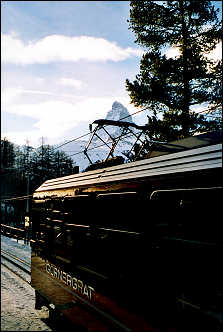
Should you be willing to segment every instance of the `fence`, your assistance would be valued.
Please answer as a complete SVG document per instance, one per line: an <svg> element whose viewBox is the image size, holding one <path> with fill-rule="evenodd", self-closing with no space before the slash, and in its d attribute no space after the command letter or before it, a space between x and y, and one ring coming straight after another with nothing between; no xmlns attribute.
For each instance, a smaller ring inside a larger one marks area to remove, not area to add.
<svg viewBox="0 0 223 332"><path fill-rule="evenodd" d="M23 229L10 226L2 224L1 225L1 234L7 237L13 238L17 240L18 243L18 240L24 240L24 244L29 244L30 238L30 230L29 228L25 228Z"/></svg>

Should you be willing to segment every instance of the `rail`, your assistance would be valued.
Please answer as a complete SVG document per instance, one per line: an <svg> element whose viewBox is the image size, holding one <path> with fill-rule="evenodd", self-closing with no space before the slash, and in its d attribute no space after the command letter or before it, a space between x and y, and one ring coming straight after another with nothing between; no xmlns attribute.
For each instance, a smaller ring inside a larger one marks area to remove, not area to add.
<svg viewBox="0 0 223 332"><path fill-rule="evenodd" d="M25 272L25 275L31 276L31 264L30 264L18 257L2 249L1 250L1 258L2 258L17 268L18 268L24 272ZM21 273L19 273L13 269L1 259L1 264L5 266L8 269L15 274L24 281L29 284L30 284L30 280L29 282Z"/></svg>

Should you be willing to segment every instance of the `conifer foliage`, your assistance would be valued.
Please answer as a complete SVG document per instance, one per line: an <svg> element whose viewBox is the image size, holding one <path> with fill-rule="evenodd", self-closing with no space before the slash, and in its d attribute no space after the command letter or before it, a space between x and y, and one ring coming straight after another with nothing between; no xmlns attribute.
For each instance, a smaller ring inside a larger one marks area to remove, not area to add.
<svg viewBox="0 0 223 332"><path fill-rule="evenodd" d="M221 38L221 24L218 19L218 12L210 1L149 1L130 1L130 16L129 27L136 35L136 42L145 49L140 64L140 73L136 75L136 79L132 82L126 79L126 88L134 105L146 108L153 113L148 118L148 126L151 137L170 140L186 137L197 131L215 130L220 128L221 124L220 112L222 91L221 70L222 60L212 60L206 55L214 49ZM178 51L178 55L174 57L167 56L168 47ZM202 105L205 111L199 114L192 109L196 105Z"/></svg>
<svg viewBox="0 0 223 332"><path fill-rule="evenodd" d="M7 183L10 178L16 179L14 187L6 195L13 193L13 196L19 196L27 194L27 178L29 177L30 194L45 181L49 179L72 174L74 165L73 164L73 160L64 152L56 149L52 146L42 144L39 148L35 149L27 144L23 146L18 146L12 143L5 138L1 142L1 183L7 182L5 186L1 186L1 194L5 196L7 189Z"/></svg>

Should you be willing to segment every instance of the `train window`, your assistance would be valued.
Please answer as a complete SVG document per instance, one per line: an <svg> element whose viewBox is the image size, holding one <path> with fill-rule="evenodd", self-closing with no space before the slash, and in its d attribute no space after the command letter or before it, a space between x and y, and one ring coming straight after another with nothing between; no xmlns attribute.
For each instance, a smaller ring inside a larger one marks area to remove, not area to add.
<svg viewBox="0 0 223 332"><path fill-rule="evenodd" d="M135 192L119 192L117 193L113 193L99 194L96 198L94 205L94 219L92 220L97 226L101 226L105 227L114 228L127 231L138 231L145 226L148 218L147 216L148 206L149 201L147 197L139 193Z"/></svg>
<svg viewBox="0 0 223 332"><path fill-rule="evenodd" d="M211 187L209 188L188 188L164 190L158 190L153 192L150 197L151 202L158 208L159 207L159 219L165 220L165 214L172 217L166 218L168 221L168 237L181 238L185 240L210 242L211 241L217 241L219 238L219 223L217 218L210 218L210 211L213 211L217 215L220 208L220 197L222 197L222 187Z"/></svg>
<svg viewBox="0 0 223 332"><path fill-rule="evenodd" d="M139 254L141 243L141 237L139 233L125 231L109 228L92 228L90 227L88 232L85 233L78 241L76 251L78 259L76 264L82 269L95 276L98 276L99 279L111 277L119 275L125 270L127 263L136 262L140 254Z"/></svg>
<svg viewBox="0 0 223 332"><path fill-rule="evenodd" d="M81 207L85 204L91 199L90 195L84 194L86 195L82 194L84 195L77 195L73 197L67 197L65 198L63 203L64 207L65 212L72 211L78 208L78 206L82 206Z"/></svg>
<svg viewBox="0 0 223 332"><path fill-rule="evenodd" d="M172 202L176 201L180 202L184 200L189 202L189 201L194 203L196 204L199 202L210 200L210 201L215 200L222 194L222 188L220 187L212 187L208 188L192 188L161 190L159 190L153 191L149 198L152 200L158 200L163 202L168 201L172 201Z"/></svg>
<svg viewBox="0 0 223 332"><path fill-rule="evenodd" d="M139 219L134 218L137 207L137 203L135 203L140 201L137 192L127 192L123 193L99 194L97 198L93 199L83 198L83 200L79 199L70 199L68 203L72 209L72 223L64 225L72 232L67 237L67 244L72 244L73 251L75 251L75 264L81 269L99 277L105 277L109 275L120 273L128 259L136 259L137 253L136 248L140 248L140 245L136 245L136 242L139 243L140 234L136 230ZM84 206L84 209L80 215L79 212ZM123 242L126 245L123 247ZM76 204L80 202L82 204Z"/></svg>
<svg viewBox="0 0 223 332"><path fill-rule="evenodd" d="M79 224L88 225L90 219L92 215L92 198L88 195L79 195L72 197L68 197L64 199L64 203L63 219L64 219L66 223L73 224Z"/></svg>

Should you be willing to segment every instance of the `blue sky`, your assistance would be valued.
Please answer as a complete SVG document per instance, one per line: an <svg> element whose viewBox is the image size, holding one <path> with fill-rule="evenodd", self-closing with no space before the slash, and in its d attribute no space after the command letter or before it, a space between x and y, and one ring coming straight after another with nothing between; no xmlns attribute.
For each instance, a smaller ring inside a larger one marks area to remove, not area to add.
<svg viewBox="0 0 223 332"><path fill-rule="evenodd" d="M119 101L132 113L137 110L130 104L130 99L125 89L125 82L126 78L133 80L139 71L139 65L142 52L138 45L134 43L135 35L128 29L129 7L129 1L1 1L2 13L1 22L2 32L2 136L18 144L25 144L26 140L34 147L40 145L41 137L45 137L45 142L49 144L58 144L88 132L88 124L96 119L105 117L107 113L111 108L114 101ZM141 124L146 122L146 114L133 116L134 122ZM221 6L220 0L216 5Z"/></svg>

